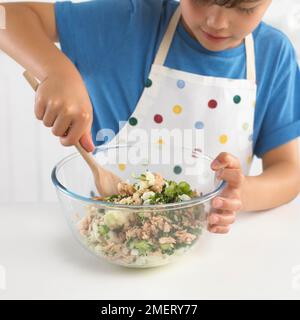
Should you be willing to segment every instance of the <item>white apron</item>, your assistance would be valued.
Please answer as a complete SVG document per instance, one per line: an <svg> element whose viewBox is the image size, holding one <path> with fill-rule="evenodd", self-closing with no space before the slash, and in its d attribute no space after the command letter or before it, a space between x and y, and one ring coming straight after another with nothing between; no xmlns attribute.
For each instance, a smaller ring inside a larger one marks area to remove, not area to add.
<svg viewBox="0 0 300 320"><path fill-rule="evenodd" d="M172 17L157 54L142 95L134 112L115 138L109 144L119 144L128 143L128 136L134 131L143 130L149 133L155 129L169 132L173 130L192 132L195 139L191 139L188 134L183 146L199 149L213 159L221 152L228 152L239 158L244 174L247 175L252 161L252 139L256 93L255 59L253 38L250 34L245 40L247 67L247 79L232 79L203 76L169 68L164 66L166 58L181 16L180 5ZM152 142L164 145L166 137L161 131ZM181 170L177 167L173 171L177 175Z"/></svg>

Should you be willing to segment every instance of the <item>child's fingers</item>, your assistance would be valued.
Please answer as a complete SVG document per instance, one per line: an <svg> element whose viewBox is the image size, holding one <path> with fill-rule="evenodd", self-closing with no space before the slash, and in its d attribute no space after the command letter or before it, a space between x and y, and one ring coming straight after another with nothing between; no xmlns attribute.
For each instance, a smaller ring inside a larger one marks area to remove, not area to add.
<svg viewBox="0 0 300 320"><path fill-rule="evenodd" d="M221 213L211 212L208 218L209 225L211 226L215 225L216 226L226 226L230 225L234 223L236 219L236 213L232 211L225 211Z"/></svg>
<svg viewBox="0 0 300 320"><path fill-rule="evenodd" d="M35 115L38 120L42 120L44 116L46 109L46 105L45 101L43 101L40 97L36 97L36 99L34 107L34 111Z"/></svg>
<svg viewBox="0 0 300 320"><path fill-rule="evenodd" d="M243 184L245 178L241 170L239 169L231 169L225 168L217 171L216 176L219 179L225 180L232 188L240 188Z"/></svg>
<svg viewBox="0 0 300 320"><path fill-rule="evenodd" d="M229 232L230 231L230 227L228 226L221 226L211 225L213 226L208 226L208 228L207 228L209 232L221 234L225 234Z"/></svg>
<svg viewBox="0 0 300 320"><path fill-rule="evenodd" d="M63 137L70 127L72 122L72 118L71 116L67 116L67 117L62 114L59 114L54 123L52 128L52 132L54 135L59 137Z"/></svg>
<svg viewBox="0 0 300 320"><path fill-rule="evenodd" d="M54 104L50 102L47 106L45 112L43 119L42 119L45 126L47 127L51 127L53 126L55 121L59 114L59 106L58 104Z"/></svg>
<svg viewBox="0 0 300 320"><path fill-rule="evenodd" d="M67 133L67 135L60 138L61 142L64 146L71 146L77 144L79 140L82 136L83 135L85 130L86 130L86 125L80 121L77 120L77 121L71 123L71 124Z"/></svg>
<svg viewBox="0 0 300 320"><path fill-rule="evenodd" d="M222 168L238 169L242 168L241 167L239 159L232 155L226 152L222 152L217 156L211 164L211 168L214 170L218 170Z"/></svg>
<svg viewBox="0 0 300 320"><path fill-rule="evenodd" d="M80 139L80 143L83 148L88 152L93 152L95 148L90 131L90 128Z"/></svg>
<svg viewBox="0 0 300 320"><path fill-rule="evenodd" d="M77 144L81 136L82 132L82 126L77 122L75 123L71 123L71 124L66 133L67 134L61 137L60 136L60 140L63 146L71 146Z"/></svg>
<svg viewBox="0 0 300 320"><path fill-rule="evenodd" d="M238 211L241 209L242 205L242 203L240 199L236 198L229 198L217 197L213 199L212 203L212 207L216 209L226 210L231 211Z"/></svg>

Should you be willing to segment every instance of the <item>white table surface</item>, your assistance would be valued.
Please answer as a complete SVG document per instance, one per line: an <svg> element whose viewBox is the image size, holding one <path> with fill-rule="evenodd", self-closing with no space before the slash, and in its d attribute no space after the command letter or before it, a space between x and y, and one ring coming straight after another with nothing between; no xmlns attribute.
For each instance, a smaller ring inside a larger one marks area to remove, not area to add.
<svg viewBox="0 0 300 320"><path fill-rule="evenodd" d="M72 236L61 212L58 204L38 205L0 205L0 282L0 299L249 299L300 299L300 196L290 203L279 208L265 212L240 214L229 235L209 235L201 248L175 264L153 269L141 270L118 267L97 259L80 247Z"/></svg>

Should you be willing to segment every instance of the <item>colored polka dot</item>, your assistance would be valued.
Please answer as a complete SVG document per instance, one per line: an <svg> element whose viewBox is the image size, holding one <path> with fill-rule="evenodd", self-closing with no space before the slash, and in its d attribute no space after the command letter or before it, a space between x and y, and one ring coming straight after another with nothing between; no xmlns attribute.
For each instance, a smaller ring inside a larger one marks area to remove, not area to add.
<svg viewBox="0 0 300 320"><path fill-rule="evenodd" d="M118 166L120 171L124 171L126 169L126 165L124 164L119 164Z"/></svg>
<svg viewBox="0 0 300 320"><path fill-rule="evenodd" d="M228 140L228 136L226 135L221 135L219 138L219 142L222 144L226 144Z"/></svg>
<svg viewBox="0 0 300 320"><path fill-rule="evenodd" d="M250 136L249 134L248 140L251 142L253 139L253 134L251 134Z"/></svg>
<svg viewBox="0 0 300 320"><path fill-rule="evenodd" d="M154 116L154 121L159 124L163 122L163 117L161 115L157 114Z"/></svg>
<svg viewBox="0 0 300 320"><path fill-rule="evenodd" d="M182 107L179 105L175 105L173 108L173 112L176 114L180 114L182 111Z"/></svg>
<svg viewBox="0 0 300 320"><path fill-rule="evenodd" d="M146 81L145 86L148 88L152 86L152 80L148 78Z"/></svg>
<svg viewBox="0 0 300 320"><path fill-rule="evenodd" d="M138 122L138 121L135 117L131 117L129 120L129 124L132 126L136 126Z"/></svg>
<svg viewBox="0 0 300 320"><path fill-rule="evenodd" d="M164 140L161 138L156 142L160 145L163 145L164 144Z"/></svg>
<svg viewBox="0 0 300 320"><path fill-rule="evenodd" d="M248 130L249 126L249 123L244 123L243 126L242 126L244 130Z"/></svg>
<svg viewBox="0 0 300 320"><path fill-rule="evenodd" d="M208 103L208 107L213 109L217 107L218 104L217 101L212 99L212 101L211 99Z"/></svg>
<svg viewBox="0 0 300 320"><path fill-rule="evenodd" d="M182 80L178 80L177 83L177 87L181 89L183 89L185 86L185 82Z"/></svg>
<svg viewBox="0 0 300 320"><path fill-rule="evenodd" d="M181 167L177 165L178 166L175 166L173 170L175 174L181 174L182 170L182 168Z"/></svg>
<svg viewBox="0 0 300 320"><path fill-rule="evenodd" d="M233 100L235 104L239 104L241 101L241 97L239 95L235 95L237 96L234 96Z"/></svg>
<svg viewBox="0 0 300 320"><path fill-rule="evenodd" d="M201 121L197 121L195 124L195 128L198 129L203 129L204 127L204 123Z"/></svg>

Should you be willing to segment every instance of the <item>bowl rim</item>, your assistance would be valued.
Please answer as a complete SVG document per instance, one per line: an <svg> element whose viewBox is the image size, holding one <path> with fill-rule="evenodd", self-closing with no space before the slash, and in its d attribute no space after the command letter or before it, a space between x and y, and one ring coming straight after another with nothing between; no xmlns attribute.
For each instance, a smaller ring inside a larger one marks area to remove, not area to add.
<svg viewBox="0 0 300 320"><path fill-rule="evenodd" d="M51 174L51 178L52 182L57 190L74 199L79 201L83 201L87 203L94 204L103 207L118 209L142 210L154 210L177 209L181 209L205 202L213 198L217 195L222 192L226 185L226 181L222 180L221 179L215 190L210 192L192 199L183 201L181 202L165 204L150 205L132 205L118 204L111 202L103 201L85 197L67 189L59 180L57 176L57 172L61 169L63 165L71 160L76 157L80 157L79 152L75 152L65 157L56 164L52 170ZM122 144L115 145L107 145L97 146L92 154L97 154L99 151L113 148L134 146L136 145ZM206 154L202 153L202 157L206 160L213 161L213 159ZM193 150L193 148L181 147L187 149Z"/></svg>

